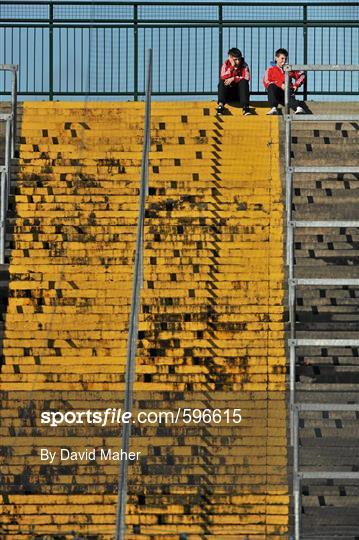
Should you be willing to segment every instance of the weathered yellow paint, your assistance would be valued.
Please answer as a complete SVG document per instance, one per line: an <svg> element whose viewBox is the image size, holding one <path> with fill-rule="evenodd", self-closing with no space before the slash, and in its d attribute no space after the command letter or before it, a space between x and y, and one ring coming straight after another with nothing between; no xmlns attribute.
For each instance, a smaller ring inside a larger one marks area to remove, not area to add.
<svg viewBox="0 0 359 540"><path fill-rule="evenodd" d="M211 424L188 430L180 424L161 432L149 424L131 442L144 456L130 467L127 538L165 540L175 534L187 533L189 540L245 540L274 540L288 538L288 506L283 305L283 206L279 164L279 119L267 117L259 107L257 116L243 118L237 109L220 121L213 116L214 104L186 103L185 123L182 103L154 103L152 110L152 145L150 157L150 190L145 228L145 270L135 388L137 409L172 410L179 408L242 408L243 421L240 426ZM123 404L124 372L136 232L143 115L142 103L25 103L22 122L15 224L10 272L11 280L4 341L5 364L1 377L3 400L2 445L11 447L12 455L2 461L9 486L27 473L27 482L37 486L33 494L10 493L2 509L6 540L31 538L31 534L70 537L67 531L75 530L80 536L97 535L102 540L113 539L118 463L80 462L74 469L54 468L45 476L38 449L105 447L118 449L119 430L80 426L45 428L39 421L41 410L101 410Z"/></svg>

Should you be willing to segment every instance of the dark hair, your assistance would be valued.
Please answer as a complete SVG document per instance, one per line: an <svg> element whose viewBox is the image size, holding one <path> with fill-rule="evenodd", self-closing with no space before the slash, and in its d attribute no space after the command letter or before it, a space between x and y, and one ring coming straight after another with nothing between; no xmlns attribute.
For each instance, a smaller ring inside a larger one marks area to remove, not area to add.
<svg viewBox="0 0 359 540"><path fill-rule="evenodd" d="M230 50L229 48L228 55L229 55L236 58L242 58L242 54L240 50L237 48L231 48Z"/></svg>
<svg viewBox="0 0 359 540"><path fill-rule="evenodd" d="M288 57L288 52L287 50L283 48L279 48L275 53L275 57L278 57L280 55L286 55L284 56Z"/></svg>

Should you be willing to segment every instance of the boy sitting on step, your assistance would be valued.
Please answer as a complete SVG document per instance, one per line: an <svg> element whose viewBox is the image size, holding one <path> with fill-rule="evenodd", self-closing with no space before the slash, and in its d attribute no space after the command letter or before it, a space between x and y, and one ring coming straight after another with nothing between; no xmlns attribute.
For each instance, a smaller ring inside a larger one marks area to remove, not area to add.
<svg viewBox="0 0 359 540"><path fill-rule="evenodd" d="M241 51L237 48L231 48L228 52L228 58L223 64L220 71L220 80L218 86L218 99L217 114L222 115L225 110L225 104L230 100L235 100L239 102L243 109L243 114L247 116L251 114L249 107L249 90L250 70L242 55Z"/></svg>
<svg viewBox="0 0 359 540"><path fill-rule="evenodd" d="M278 114L278 105L284 105L285 93L285 73L283 67L287 63L288 51L280 47L275 54L275 63L266 70L263 80L263 83L267 91L269 104L271 108L267 113L269 115L274 115ZM301 71L289 71L290 88L289 105L295 112L295 114L304 113L306 112L301 106L300 102L294 97L294 94L298 88L302 85L305 80L305 74Z"/></svg>

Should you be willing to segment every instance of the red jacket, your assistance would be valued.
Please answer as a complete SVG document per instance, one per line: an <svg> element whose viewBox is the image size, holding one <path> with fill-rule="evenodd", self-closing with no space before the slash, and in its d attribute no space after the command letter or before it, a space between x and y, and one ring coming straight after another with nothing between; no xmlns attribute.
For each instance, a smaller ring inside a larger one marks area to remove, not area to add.
<svg viewBox="0 0 359 540"><path fill-rule="evenodd" d="M281 88L285 81L285 73L283 69L276 65L270 67L267 69L263 78L263 83L266 89L268 89L269 85L274 83L277 86ZM292 90L299 88L303 83L305 79L305 75L303 71L290 71L289 74L290 82L290 86ZM294 78L295 83L291 82Z"/></svg>
<svg viewBox="0 0 359 540"><path fill-rule="evenodd" d="M244 60L241 66L232 66L228 59L222 64L220 72L220 76L221 80L225 80L229 78L234 77L234 83L239 83L243 79L250 81L250 71L248 66Z"/></svg>

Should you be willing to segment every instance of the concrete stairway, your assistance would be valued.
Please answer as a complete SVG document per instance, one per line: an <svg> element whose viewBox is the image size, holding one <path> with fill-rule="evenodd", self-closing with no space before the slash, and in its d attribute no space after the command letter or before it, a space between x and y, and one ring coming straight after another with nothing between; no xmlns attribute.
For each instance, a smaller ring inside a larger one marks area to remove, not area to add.
<svg viewBox="0 0 359 540"><path fill-rule="evenodd" d="M306 470L339 471L358 471L359 463L358 441L359 431L359 415L352 412L307 412L301 414L300 430L301 456L301 469ZM299 351L299 359L297 389L297 401L315 403L359 403L359 358L357 348L334 348L306 347ZM352 480L306 480L303 486L303 506L302 523L303 539L332 538L359 539L359 519L357 510L359 502L359 482ZM358 303L359 289L354 286L321 286L299 286L297 300L297 336L305 338L346 338L357 339L359 327ZM358 262L359 252L359 230L347 228L315 228L309 229L297 229L295 240L296 277L317 278L359 278ZM358 220L359 178L349 174L313 174L296 174L294 184L294 219L329 220ZM355 123L307 123L296 124L292 139L294 164L324 166L337 165L358 166L359 125ZM313 105L313 112L319 114L342 114L358 111L358 105L343 104Z"/></svg>
<svg viewBox="0 0 359 540"><path fill-rule="evenodd" d="M133 426L132 450L143 452L139 460L130 465L127 537L132 539L211 538L216 540L273 539L288 538L288 508L283 301L282 197L279 170L278 119L265 117L261 109L256 117L243 118L238 110L220 120L215 118L213 105L191 104L157 104L153 105L150 186L145 229L145 276L141 311L135 391L137 410L220 409L242 409L242 423L156 425L148 424ZM143 106L132 104L33 104L24 105L21 129L20 152L9 250L10 264L10 295L6 318L2 388L3 538L62 538L113 539L119 463L83 461L48 464L40 461L40 448L119 448L121 428L79 425L50 427L40 424L40 415L43 410L82 411L121 407L136 224L142 135Z"/></svg>

